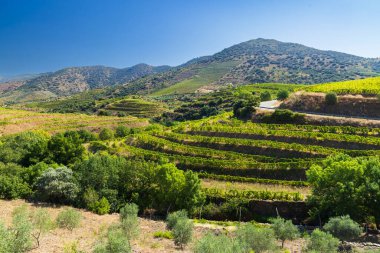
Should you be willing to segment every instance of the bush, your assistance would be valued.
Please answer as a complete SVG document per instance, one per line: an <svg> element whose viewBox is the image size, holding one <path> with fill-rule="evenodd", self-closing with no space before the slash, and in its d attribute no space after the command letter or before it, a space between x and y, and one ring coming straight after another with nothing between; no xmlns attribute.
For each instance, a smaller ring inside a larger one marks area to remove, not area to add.
<svg viewBox="0 0 380 253"><path fill-rule="evenodd" d="M104 239L95 247L94 252L95 253L127 253L132 252L132 251L129 240L126 237L122 229L121 229L117 227L110 227L108 230L105 240Z"/></svg>
<svg viewBox="0 0 380 253"><path fill-rule="evenodd" d="M109 213L110 209L110 205L108 199L103 196L99 201L99 197L96 191L92 188L87 188L83 195L83 200L85 204L87 209L93 212L101 215Z"/></svg>
<svg viewBox="0 0 380 253"><path fill-rule="evenodd" d="M261 101L268 101L272 100L271 95L269 91L264 91L264 92L260 94L260 97Z"/></svg>
<svg viewBox="0 0 380 253"><path fill-rule="evenodd" d="M273 113L269 114L263 116L262 120L266 123L286 124L293 123L301 124L305 122L305 114L295 113L293 111L286 109L276 109Z"/></svg>
<svg viewBox="0 0 380 253"><path fill-rule="evenodd" d="M76 199L79 189L76 179L74 178L72 170L65 167L61 167L56 169L50 168L43 173L37 180L36 187L37 190L36 195L38 199L44 201L48 202L68 204L73 203Z"/></svg>
<svg viewBox="0 0 380 253"><path fill-rule="evenodd" d="M35 232L33 235L37 243L37 247L41 246L40 245L40 236L46 233L52 229L54 228L54 224L47 210L42 208L38 208L33 214L32 218L32 222Z"/></svg>
<svg viewBox="0 0 380 253"><path fill-rule="evenodd" d="M192 239L193 227L193 223L190 219L184 218L182 218L177 220L176 224L174 226L172 231L174 239L175 245L180 246L181 249L183 249L184 245L188 244L191 240Z"/></svg>
<svg viewBox="0 0 380 253"><path fill-rule="evenodd" d="M128 239L132 239L138 235L139 231L138 226L139 228L138 215L138 207L136 204L132 203L131 204L127 204L122 208L120 210L120 217L121 227L123 230Z"/></svg>
<svg viewBox="0 0 380 253"><path fill-rule="evenodd" d="M240 227L237 231L237 236L243 247L246 253L252 250L256 253L265 252L273 252L276 248L276 244L274 231L269 228L258 228L251 224L247 224Z"/></svg>
<svg viewBox="0 0 380 253"><path fill-rule="evenodd" d="M82 144L83 144L83 140L81 138L79 134L70 134L66 136L62 133L58 133L51 138L48 143L48 150L50 154L51 159L55 162L59 164L72 164L82 159L85 151L85 149Z"/></svg>
<svg viewBox="0 0 380 253"><path fill-rule="evenodd" d="M153 236L156 238L174 239L172 238L174 238L172 232L170 231L156 231L158 232L154 232Z"/></svg>
<svg viewBox="0 0 380 253"><path fill-rule="evenodd" d="M121 138L127 136L130 132L130 128L127 127L122 125L119 125L115 130L115 135L116 137Z"/></svg>
<svg viewBox="0 0 380 253"><path fill-rule="evenodd" d="M354 221L348 216L342 216L340 217L336 217L330 218L328 222L325 224L323 228L334 236L338 238L342 241L348 241L356 238L361 234L362 230L359 225L359 224Z"/></svg>
<svg viewBox="0 0 380 253"><path fill-rule="evenodd" d="M27 183L23 182L23 180L17 176L7 175L0 175L0 198L3 199L9 199L26 198L31 195L32 191Z"/></svg>
<svg viewBox="0 0 380 253"><path fill-rule="evenodd" d="M198 240L195 244L194 251L196 253L241 253L246 252L239 241L233 238L230 238L223 234L221 235L216 235L209 233Z"/></svg>
<svg viewBox="0 0 380 253"><path fill-rule="evenodd" d="M114 136L113 132L111 132L113 131L107 128L105 128L101 130L99 134L99 139L104 141L105 140L109 140L113 138Z"/></svg>
<svg viewBox="0 0 380 253"><path fill-rule="evenodd" d="M102 197L98 202L97 200L95 204L95 208L94 212L100 215L108 214L110 211L110 205L107 199L108 198Z"/></svg>
<svg viewBox="0 0 380 253"><path fill-rule="evenodd" d="M173 229L177 222L181 219L186 219L188 218L187 211L185 210L181 210L179 211L178 211L168 214L166 221L167 225L167 228L171 230L172 229Z"/></svg>
<svg viewBox="0 0 380 253"><path fill-rule="evenodd" d="M280 100L284 100L288 98L289 96L289 92L286 90L280 90L277 94L277 99Z"/></svg>
<svg viewBox="0 0 380 253"><path fill-rule="evenodd" d="M72 208L66 208L60 212L57 217L56 222L59 228L63 228L68 229L71 231L75 228L77 228L80 224L81 219L81 215L80 212Z"/></svg>
<svg viewBox="0 0 380 253"><path fill-rule="evenodd" d="M294 226L290 220L286 220L282 218L279 217L271 220L272 224L272 228L274 231L276 238L280 240L282 243L282 249L284 246L284 242L287 240L293 240L299 237L299 233L298 229L295 225Z"/></svg>
<svg viewBox="0 0 380 253"><path fill-rule="evenodd" d="M326 233L318 229L317 229L312 232L310 239L308 240L307 247L307 252L317 252L332 253L337 252L337 251L339 244L339 240L328 233Z"/></svg>
<svg viewBox="0 0 380 253"><path fill-rule="evenodd" d="M328 105L333 105L337 104L338 100L337 94L332 92L331 93L327 93L325 96L325 103Z"/></svg>

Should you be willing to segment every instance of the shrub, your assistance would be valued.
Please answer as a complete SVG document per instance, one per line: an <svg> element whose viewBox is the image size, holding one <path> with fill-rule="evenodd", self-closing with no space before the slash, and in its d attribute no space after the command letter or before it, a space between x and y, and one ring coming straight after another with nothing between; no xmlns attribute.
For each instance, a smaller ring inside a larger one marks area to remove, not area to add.
<svg viewBox="0 0 380 253"><path fill-rule="evenodd" d="M23 180L17 176L7 175L0 175L0 198L3 199L8 199L25 198L31 195L32 191L27 183L23 182Z"/></svg>
<svg viewBox="0 0 380 253"><path fill-rule="evenodd" d="M310 252L317 252L332 253L337 252L339 241L338 239L333 237L330 233L326 233L318 229L317 229L312 232L310 239L308 240L307 247L307 251Z"/></svg>
<svg viewBox="0 0 380 253"><path fill-rule="evenodd" d="M260 94L260 97L261 101L270 101L272 99L271 96L270 92L268 91L264 91L264 92Z"/></svg>
<svg viewBox="0 0 380 253"><path fill-rule="evenodd" d="M184 245L188 244L191 240L192 239L193 227L193 223L190 219L184 218L178 220L174 226L172 231L174 239L175 245L180 246L181 249L183 249Z"/></svg>
<svg viewBox="0 0 380 253"><path fill-rule="evenodd" d="M95 213L101 215L109 213L110 209L110 205L107 199L108 198L103 197L98 201L96 202L95 209Z"/></svg>
<svg viewBox="0 0 380 253"><path fill-rule="evenodd" d="M12 216L13 216L12 223L10 241L9 245L11 250L8 252L25 252L31 249L33 244L32 237L31 233L33 229L33 225L29 219L29 213L26 205L23 205L14 209Z"/></svg>
<svg viewBox="0 0 380 253"><path fill-rule="evenodd" d="M286 220L282 218L279 217L271 220L272 224L272 228L274 231L276 238L280 240L282 243L282 249L284 246L284 242L287 240L293 240L299 237L299 233L298 229L295 225L294 226L290 220Z"/></svg>
<svg viewBox="0 0 380 253"><path fill-rule="evenodd" d="M61 133L57 133L51 138L48 143L48 150L50 154L51 159L55 162L59 164L72 164L82 159L85 151L85 149L82 144L83 144L83 140L81 138L79 134L72 134L65 136Z"/></svg>
<svg viewBox="0 0 380 253"><path fill-rule="evenodd" d="M179 211L178 211L168 214L166 221L167 225L167 228L171 230L172 229L173 229L177 222L181 219L186 219L188 218L187 211L185 210L181 210Z"/></svg>
<svg viewBox="0 0 380 253"><path fill-rule="evenodd" d="M123 230L125 234L129 239L133 238L137 236L139 232L138 225L139 227L138 216L138 207L136 204L132 203L131 204L127 204L122 208L120 210L120 217L121 227Z"/></svg>
<svg viewBox="0 0 380 253"><path fill-rule="evenodd" d="M305 122L305 114L295 113L293 111L286 109L276 109L273 113L269 114L263 116L262 120L267 123L274 123L283 124L296 123L301 124Z"/></svg>
<svg viewBox="0 0 380 253"><path fill-rule="evenodd" d="M246 252L252 250L257 253L264 252L271 252L275 250L276 246L275 235L272 229L268 228L258 228L251 224L246 225L242 226L237 230L237 236Z"/></svg>
<svg viewBox="0 0 380 253"><path fill-rule="evenodd" d="M277 94L277 99L280 100L284 100L288 98L289 96L289 92L286 90L280 90Z"/></svg>
<svg viewBox="0 0 380 253"><path fill-rule="evenodd" d="M113 131L107 128L105 128L101 130L99 134L99 139L102 140L109 140L113 138L114 136L113 132L111 132Z"/></svg>
<svg viewBox="0 0 380 253"><path fill-rule="evenodd" d="M172 238L174 238L173 233L170 231L156 231L158 232L154 232L153 236L156 238L174 239Z"/></svg>
<svg viewBox="0 0 380 253"><path fill-rule="evenodd" d="M119 125L115 130L115 136L120 138L123 137L127 136L130 132L130 128L127 127L122 125Z"/></svg>
<svg viewBox="0 0 380 253"><path fill-rule="evenodd" d="M339 217L336 217L330 218L328 222L325 224L323 228L334 236L338 238L342 241L348 241L354 239L358 237L362 231L362 230L359 225L359 224L354 221L348 216L343 216Z"/></svg>
<svg viewBox="0 0 380 253"><path fill-rule="evenodd" d="M117 227L113 227L111 226L108 230L105 240L103 240L95 247L94 252L95 253L127 253L132 252L132 251L129 240L126 237L122 229L121 229Z"/></svg>
<svg viewBox="0 0 380 253"><path fill-rule="evenodd" d="M239 240L233 239L235 238L230 238L223 234L221 235L216 235L209 233L206 234L206 235L201 238L195 243L194 252L197 253L241 253L246 252L242 246Z"/></svg>
<svg viewBox="0 0 380 253"><path fill-rule="evenodd" d="M85 204L87 209L93 212L101 215L109 213L111 207L110 206L109 202L106 197L103 196L100 200L98 195L96 191L92 188L87 188L83 195L83 200Z"/></svg>
<svg viewBox="0 0 380 253"><path fill-rule="evenodd" d="M325 96L325 103L328 105L333 105L337 104L338 100L337 94L332 92L328 93Z"/></svg>
<svg viewBox="0 0 380 253"><path fill-rule="evenodd" d="M71 231L75 228L77 228L80 224L81 219L81 215L80 212L72 208L66 208L60 212L57 217L56 222L59 228L63 228L68 229Z"/></svg>
<svg viewBox="0 0 380 253"><path fill-rule="evenodd" d="M10 232L1 221L0 223L0 253L7 253L11 252L11 234Z"/></svg>
<svg viewBox="0 0 380 253"><path fill-rule="evenodd" d="M72 170L65 167L61 167L56 169L50 168L44 172L37 180L36 187L37 191L36 194L37 198L43 201L51 202L56 203L64 203L66 204L73 203L75 200L79 191L76 179L74 178Z"/></svg>
<svg viewBox="0 0 380 253"><path fill-rule="evenodd" d="M40 236L46 233L52 229L54 228L54 224L47 210L46 209L38 208L33 214L32 218L32 222L35 232L32 234L35 239L38 247L40 246Z"/></svg>

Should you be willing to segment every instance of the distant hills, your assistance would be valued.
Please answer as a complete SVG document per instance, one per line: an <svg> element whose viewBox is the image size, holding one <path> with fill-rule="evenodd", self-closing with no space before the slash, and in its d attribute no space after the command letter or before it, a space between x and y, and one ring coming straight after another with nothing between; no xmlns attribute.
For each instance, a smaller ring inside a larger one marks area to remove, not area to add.
<svg viewBox="0 0 380 253"><path fill-rule="evenodd" d="M0 94L0 101L5 102L42 100L52 98L71 95L80 92L98 88L109 88L107 92L111 92L115 97L130 94L151 94L157 96L189 93L212 90L228 84L237 85L268 82L289 83L301 83L310 84L355 79L380 75L380 60L360 57L338 52L320 50L293 43L286 43L274 40L262 39L255 39L235 45L213 55L196 58L176 67L163 66L155 67L145 64L139 64L132 67L122 69L100 66L66 68L53 73L49 73L27 80L23 85L8 89Z"/></svg>

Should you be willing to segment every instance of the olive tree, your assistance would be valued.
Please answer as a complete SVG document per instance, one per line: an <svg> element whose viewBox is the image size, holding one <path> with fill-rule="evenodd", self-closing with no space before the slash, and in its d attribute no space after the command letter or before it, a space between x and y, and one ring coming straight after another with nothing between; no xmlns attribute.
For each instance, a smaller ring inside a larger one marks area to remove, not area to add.
<svg viewBox="0 0 380 253"><path fill-rule="evenodd" d="M271 220L272 224L272 228L277 239L281 240L282 249L284 246L284 242L287 240L293 240L299 237L299 233L298 229L290 220L286 220L282 218L278 217L276 218Z"/></svg>
<svg viewBox="0 0 380 253"><path fill-rule="evenodd" d="M342 241L348 241L356 238L361 234L362 230L359 224L354 221L348 216L339 216L341 217L336 217L330 218L328 222L325 224L323 228L334 236L338 238Z"/></svg>

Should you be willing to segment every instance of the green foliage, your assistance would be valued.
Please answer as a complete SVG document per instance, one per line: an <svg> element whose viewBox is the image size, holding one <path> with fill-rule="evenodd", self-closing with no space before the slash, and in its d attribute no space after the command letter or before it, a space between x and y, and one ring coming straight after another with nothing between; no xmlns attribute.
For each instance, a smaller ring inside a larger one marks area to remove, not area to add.
<svg viewBox="0 0 380 253"><path fill-rule="evenodd" d="M276 244L274 231L269 228L259 228L251 224L247 224L238 228L237 232L237 236L243 247L245 252L253 251L258 253L265 252L273 252L276 248Z"/></svg>
<svg viewBox="0 0 380 253"><path fill-rule="evenodd" d="M178 219L173 228L172 231L174 239L175 245L180 246L181 249L191 241L193 232L193 223L190 219L184 218L180 218L182 219Z"/></svg>
<svg viewBox="0 0 380 253"><path fill-rule="evenodd" d="M273 113L269 114L263 116L262 121L266 123L284 124L288 124L295 123L300 124L304 122L305 120L305 114L295 113L293 111L286 109L276 109Z"/></svg>
<svg viewBox="0 0 380 253"><path fill-rule="evenodd" d="M36 187L36 197L40 200L55 203L74 203L79 192L79 188L76 180L71 169L64 167L60 167L56 169L50 168L43 172L41 176L37 178Z"/></svg>
<svg viewBox="0 0 380 253"><path fill-rule="evenodd" d="M127 127L123 125L119 125L115 130L115 137L121 138L126 136L131 132L130 128Z"/></svg>
<svg viewBox="0 0 380 253"><path fill-rule="evenodd" d="M299 237L299 233L298 229L295 225L294 226L290 220L286 220L282 218L278 217L276 218L271 220L272 224L272 228L275 234L276 238L280 240L282 243L282 249L284 246L284 242L287 240L293 240Z"/></svg>
<svg viewBox="0 0 380 253"><path fill-rule="evenodd" d="M59 133L51 137L48 143L48 149L52 160L60 164L71 164L77 161L82 159L85 151L85 149L82 145L83 142L79 134L68 134L66 137L63 133Z"/></svg>
<svg viewBox="0 0 380 253"><path fill-rule="evenodd" d="M337 104L338 100L337 94L333 92L330 92L326 94L325 97L325 103L328 105L333 105Z"/></svg>
<svg viewBox="0 0 380 253"><path fill-rule="evenodd" d="M31 195L32 192L29 185L23 181L20 177L12 175L1 175L0 173L0 198L3 199L9 199L26 198Z"/></svg>
<svg viewBox="0 0 380 253"><path fill-rule="evenodd" d="M375 200L380 198L380 161L379 157L364 157L352 158L347 155L339 155L330 157L324 161L322 165L313 165L307 172L307 176L312 188L312 194L309 200L314 207L312 215L316 215L320 214L324 217L328 217L347 214L359 221L364 221L366 216L374 216L378 222L380 219L380 203Z"/></svg>
<svg viewBox="0 0 380 253"><path fill-rule="evenodd" d="M173 233L170 231L157 231L153 233L153 235L155 238L159 238L172 239L174 238Z"/></svg>
<svg viewBox="0 0 380 253"><path fill-rule="evenodd" d="M168 229L173 229L177 222L181 219L187 219L188 217L187 211L185 210L181 210L168 214L168 215L166 219L166 224Z"/></svg>
<svg viewBox="0 0 380 253"><path fill-rule="evenodd" d="M249 92L241 92L237 94L238 100L233 103L233 116L239 119L248 119L252 117L255 111L255 107L257 107L258 106L260 102L258 97Z"/></svg>
<svg viewBox="0 0 380 253"><path fill-rule="evenodd" d="M262 102L267 101L268 101L272 100L271 93L269 91L265 91L260 94L260 99Z"/></svg>
<svg viewBox="0 0 380 253"><path fill-rule="evenodd" d="M129 241L127 237L125 235L122 229L121 229L116 226L112 226L108 229L106 237L102 239L100 243L96 246L93 252L96 253L128 253L132 252L131 246Z"/></svg>
<svg viewBox="0 0 380 253"><path fill-rule="evenodd" d="M280 100L284 100L288 98L289 96L289 92L286 90L280 90L277 94L277 99Z"/></svg>
<svg viewBox="0 0 380 253"><path fill-rule="evenodd" d="M120 210L120 218L121 228L124 232L125 235L130 239L134 238L139 234L139 230L138 211L138 207L136 204L132 203L131 204L127 204L122 208Z"/></svg>
<svg viewBox="0 0 380 253"><path fill-rule="evenodd" d="M203 236L203 237L196 241L195 245L194 250L195 253L242 253L247 251L244 248L244 247L240 241L234 238L231 238L223 234L219 235L215 235L211 233L207 233L207 234Z"/></svg>
<svg viewBox="0 0 380 253"><path fill-rule="evenodd" d="M93 188L89 187L85 191L83 195L83 200L86 207L89 210L100 215L106 214L110 212L111 207L109 202L106 197L103 196L99 201L99 197L97 193Z"/></svg>
<svg viewBox="0 0 380 253"><path fill-rule="evenodd" d="M105 128L101 130L99 134L99 139L102 140L109 140L113 138L114 136L114 134L112 130L107 128Z"/></svg>
<svg viewBox="0 0 380 253"><path fill-rule="evenodd" d="M307 252L316 252L333 253L337 252L339 244L339 240L335 238L330 234L322 231L318 229L315 229L312 233L310 239L308 240L307 247Z"/></svg>
<svg viewBox="0 0 380 253"><path fill-rule="evenodd" d="M11 249L12 248L11 241L11 234L10 232L1 221L0 224L0 253L8 253L12 252Z"/></svg>
<svg viewBox="0 0 380 253"><path fill-rule="evenodd" d="M56 219L56 223L59 228L63 228L68 229L71 231L75 228L79 227L82 217L79 211L76 210L72 208L65 208L65 209L61 211L58 215Z"/></svg>
<svg viewBox="0 0 380 253"><path fill-rule="evenodd" d="M31 249L33 245L32 235L31 233L33 229L33 225L29 218L29 213L26 205L22 205L14 209L12 223L10 241L10 252L18 253L25 252Z"/></svg>
<svg viewBox="0 0 380 253"><path fill-rule="evenodd" d="M47 210L42 208L39 208L33 213L32 220L33 227L35 231L33 234L34 239L35 238L37 243L37 247L41 246L40 245L40 236L46 233L54 228L54 223L51 218Z"/></svg>
<svg viewBox="0 0 380 253"><path fill-rule="evenodd" d="M328 222L325 224L323 228L334 236L338 238L343 241L347 241L352 240L358 238L362 231L359 224L354 221L347 215L347 216L334 217L330 218Z"/></svg>

